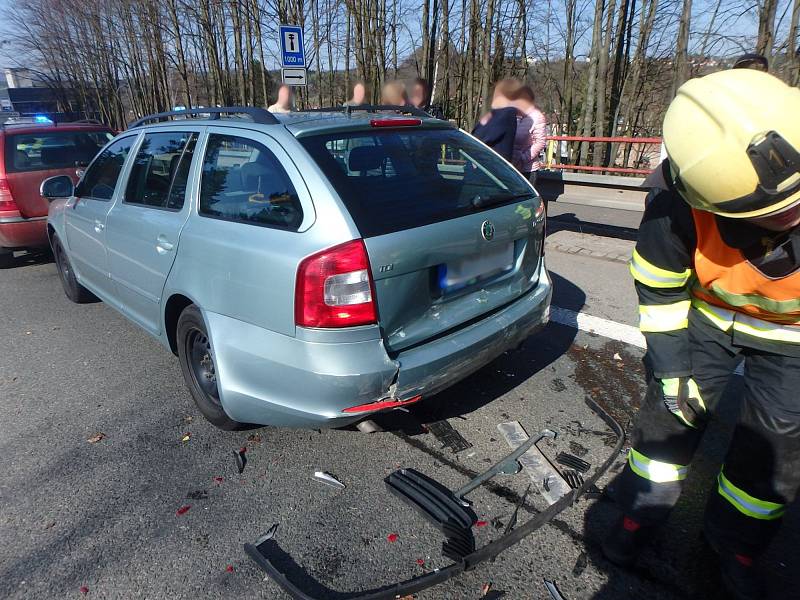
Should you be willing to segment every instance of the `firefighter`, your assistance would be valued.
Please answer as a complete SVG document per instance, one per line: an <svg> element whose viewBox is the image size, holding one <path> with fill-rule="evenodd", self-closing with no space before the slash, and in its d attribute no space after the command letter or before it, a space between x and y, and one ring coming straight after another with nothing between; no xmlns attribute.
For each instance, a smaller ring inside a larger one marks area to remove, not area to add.
<svg viewBox="0 0 800 600"><path fill-rule="evenodd" d="M753 566L771 540L800 483L800 171L800 91L761 71L737 69L724 71L688 81L678 91L665 116L663 134L668 157L661 166L662 184L651 192L630 266L639 300L640 328L647 340L646 366L648 389L634 428L627 465L614 486L614 497L623 514L603 544L604 554L622 566L632 565L641 547L676 503L703 431L737 365L744 361L744 399L726 456L709 497L704 518L704 537L718 555L722 581L733 597L743 599L764 598L762 583Z"/></svg>

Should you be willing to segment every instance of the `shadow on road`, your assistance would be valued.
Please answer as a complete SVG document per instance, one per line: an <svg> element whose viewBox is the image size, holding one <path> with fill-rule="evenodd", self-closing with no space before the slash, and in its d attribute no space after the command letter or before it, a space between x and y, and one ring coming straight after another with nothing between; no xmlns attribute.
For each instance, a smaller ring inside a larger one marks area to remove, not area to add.
<svg viewBox="0 0 800 600"><path fill-rule="evenodd" d="M0 269L13 269L21 267L39 265L45 264L53 262L53 256L49 249L44 248L31 250L12 252L5 254L0 254Z"/></svg>

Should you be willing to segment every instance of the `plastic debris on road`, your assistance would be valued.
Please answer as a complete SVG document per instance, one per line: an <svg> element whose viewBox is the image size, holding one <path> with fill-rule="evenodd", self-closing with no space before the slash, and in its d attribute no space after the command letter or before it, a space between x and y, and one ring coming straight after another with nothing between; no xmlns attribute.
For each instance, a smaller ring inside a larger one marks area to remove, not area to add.
<svg viewBox="0 0 800 600"><path fill-rule="evenodd" d="M220 484L224 482L224 478L219 476L215 476L214 478L213 476L213 480L216 484Z"/></svg>
<svg viewBox="0 0 800 600"><path fill-rule="evenodd" d="M93 435L87 439L87 442L93 444L97 443L104 439L106 436L103 432L98 432Z"/></svg>
<svg viewBox="0 0 800 600"><path fill-rule="evenodd" d="M235 458L236 466L237 470L239 474L243 473L245 467L247 462L246 453L246 448L243 447L238 450L234 450L233 453Z"/></svg>
<svg viewBox="0 0 800 600"><path fill-rule="evenodd" d="M183 505L176 511L176 515L179 516L183 515L189 511L191 507L191 505Z"/></svg>
<svg viewBox="0 0 800 600"><path fill-rule="evenodd" d="M235 569L234 568L232 565L228 565L225 570L229 573L233 573Z"/></svg>
<svg viewBox="0 0 800 600"><path fill-rule="evenodd" d="M391 543L393 543L397 541L399 537L397 533L391 533L387 535L387 541Z"/></svg>
<svg viewBox="0 0 800 600"><path fill-rule="evenodd" d="M326 485L339 489L344 489L346 486L332 475L330 473L323 471L315 471L313 477L317 481Z"/></svg>
<svg viewBox="0 0 800 600"><path fill-rule="evenodd" d="M187 499L198 500L208 499L208 494L207 490L195 490L188 492L186 497Z"/></svg>
<svg viewBox="0 0 800 600"><path fill-rule="evenodd" d="M482 598L486 598L489 594L492 589L492 584L491 582L487 582L487 583L483 585L481 589L481 593L480 597Z"/></svg>
<svg viewBox="0 0 800 600"><path fill-rule="evenodd" d="M191 434L188 432L184 434L181 439L182 442L188 442L191 438Z"/></svg>
<svg viewBox="0 0 800 600"><path fill-rule="evenodd" d="M90 589L86 586L82 586L79 588L79 592L82 594L88 594L89 590Z"/></svg>
<svg viewBox="0 0 800 600"><path fill-rule="evenodd" d="M573 577L578 577L581 575L588 565L588 557L585 552L581 552L577 559L572 571Z"/></svg>

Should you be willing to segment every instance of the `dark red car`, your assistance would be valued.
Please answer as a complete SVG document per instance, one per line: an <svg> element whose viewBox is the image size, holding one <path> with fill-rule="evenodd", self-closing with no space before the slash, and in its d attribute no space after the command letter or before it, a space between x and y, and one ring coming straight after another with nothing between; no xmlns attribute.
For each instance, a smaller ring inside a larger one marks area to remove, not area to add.
<svg viewBox="0 0 800 600"><path fill-rule="evenodd" d="M88 164L98 152L114 135L112 130L106 126L94 123L74 123L56 124L48 123L24 123L0 124L0 255L8 250L48 246L46 224L49 202L40 196L40 185L43 180L56 175L69 175L76 184L78 178L77 171Z"/></svg>

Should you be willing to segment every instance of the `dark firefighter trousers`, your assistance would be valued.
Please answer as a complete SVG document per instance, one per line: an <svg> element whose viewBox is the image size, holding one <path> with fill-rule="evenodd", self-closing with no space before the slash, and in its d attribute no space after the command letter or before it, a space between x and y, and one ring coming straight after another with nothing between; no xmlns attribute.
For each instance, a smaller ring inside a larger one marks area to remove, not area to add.
<svg viewBox="0 0 800 600"><path fill-rule="evenodd" d="M691 309L689 319L690 348L693 376L710 416L714 413L737 364L744 358L744 395L738 420L723 465L707 502L704 530L706 536L719 550L752 556L761 554L777 531L785 508L795 497L800 481L800 359L733 345L730 333L721 330L696 311ZM665 520L679 497L688 468L705 429L705 422L689 428L665 407L660 381L651 377L644 403L636 419L628 463L615 486L615 496L624 513L645 525L655 525Z"/></svg>

